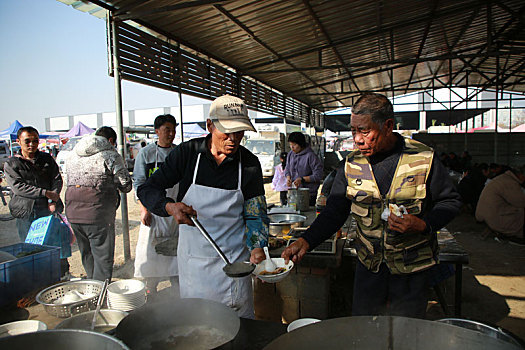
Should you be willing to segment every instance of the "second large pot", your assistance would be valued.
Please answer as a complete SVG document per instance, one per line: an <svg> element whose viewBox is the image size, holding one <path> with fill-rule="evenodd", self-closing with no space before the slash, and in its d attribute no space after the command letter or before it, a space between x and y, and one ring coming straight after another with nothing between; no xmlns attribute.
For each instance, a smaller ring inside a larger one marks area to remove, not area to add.
<svg viewBox="0 0 525 350"><path fill-rule="evenodd" d="M292 228L302 227L307 218L306 216L295 214L279 213L281 214L269 214L268 216L270 220L269 229L269 233L273 236L284 235L288 235Z"/></svg>
<svg viewBox="0 0 525 350"><path fill-rule="evenodd" d="M289 188L287 195L288 205L289 205L302 212L309 211L309 202L310 194L308 188Z"/></svg>
<svg viewBox="0 0 525 350"><path fill-rule="evenodd" d="M225 305L210 300L185 298L167 302L148 304L134 311L120 322L116 330L116 336L134 350L147 349L162 349L166 348L175 349L211 349L224 344L234 339L240 327L240 320L236 313Z"/></svg>

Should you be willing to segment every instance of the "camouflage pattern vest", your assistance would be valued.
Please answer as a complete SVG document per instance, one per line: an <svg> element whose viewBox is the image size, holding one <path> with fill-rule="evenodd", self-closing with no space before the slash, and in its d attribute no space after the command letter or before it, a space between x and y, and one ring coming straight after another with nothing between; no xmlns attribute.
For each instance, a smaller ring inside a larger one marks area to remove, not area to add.
<svg viewBox="0 0 525 350"><path fill-rule="evenodd" d="M387 222L381 219L381 212L391 203L404 206L410 214L421 217L424 211L426 192L426 182L429 174L434 152L431 148L419 142L405 138L403 150L401 155L388 193L382 198L367 157L363 156L359 150L355 150L347 156L345 167L345 173L348 183L346 196L351 200L351 212L357 224L357 234L356 247L359 259L367 269L373 272L377 272L381 263L385 262L393 274L403 274L423 270L437 263L437 240L434 232L429 232L425 234L403 234L389 230Z"/></svg>

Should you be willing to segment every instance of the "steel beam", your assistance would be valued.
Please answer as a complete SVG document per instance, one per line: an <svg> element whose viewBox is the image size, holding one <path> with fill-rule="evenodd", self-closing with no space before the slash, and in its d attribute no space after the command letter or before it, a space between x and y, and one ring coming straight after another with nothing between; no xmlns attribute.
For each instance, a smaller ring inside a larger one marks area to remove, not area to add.
<svg viewBox="0 0 525 350"><path fill-rule="evenodd" d="M259 38L245 25L238 19L232 14L223 7L219 5L214 5L214 7L236 25L262 47L277 57L282 57L280 54L265 43ZM307 75L301 72L299 72L303 77L309 81L316 87L318 87L316 82L311 78ZM296 70L298 69L294 64L285 59L284 62ZM338 99L336 95L332 95L336 100ZM330 92L321 87L320 88L327 92Z"/></svg>
<svg viewBox="0 0 525 350"><path fill-rule="evenodd" d="M333 42L320 20L314 11L308 0L303 0L303 3L307 10L310 16L316 24L327 42L331 47L332 51L341 65L346 64L344 60L337 49L333 44ZM356 83L352 77L352 74L348 67L343 68L351 81L359 92L360 90Z"/></svg>
<svg viewBox="0 0 525 350"><path fill-rule="evenodd" d="M409 26L427 22L431 17L430 13L429 13L408 21L402 21L389 25L379 27L381 28L376 28L368 32L357 35L351 38L334 41L333 45L337 46L345 44L350 44L353 42L379 36L382 32L404 28ZM325 49L329 48L329 45L324 45L319 47L306 49L302 51L287 55L283 55L280 59L273 60L253 65L246 68L249 70L270 65L288 59L310 54L320 49ZM432 17L433 19L445 18L451 15L457 15L457 13L472 10L472 2L467 2L448 8L445 10L439 10L434 13ZM487 0L481 0L480 3L485 3Z"/></svg>

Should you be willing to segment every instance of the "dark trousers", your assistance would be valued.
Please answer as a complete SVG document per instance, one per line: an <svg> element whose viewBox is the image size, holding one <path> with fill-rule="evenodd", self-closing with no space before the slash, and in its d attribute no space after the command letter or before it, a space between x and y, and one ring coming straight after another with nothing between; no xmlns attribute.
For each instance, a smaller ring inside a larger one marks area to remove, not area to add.
<svg viewBox="0 0 525 350"><path fill-rule="evenodd" d="M31 218L17 218L16 220L16 224L18 232L18 233L21 243L25 242L25 240L28 234L28 232L32 223L33 219L34 220L31 216Z"/></svg>
<svg viewBox="0 0 525 350"><path fill-rule="evenodd" d="M70 223L76 237L82 261L83 266L89 279L94 279L103 281L107 279L111 280L114 260L115 236L115 229L114 222L110 223L90 224L78 224Z"/></svg>
<svg viewBox="0 0 525 350"><path fill-rule="evenodd" d="M314 206L316 205L317 193L313 193L315 194L310 194L309 201L309 206Z"/></svg>
<svg viewBox="0 0 525 350"><path fill-rule="evenodd" d="M282 206L285 206L287 203L287 191L280 191L280 202Z"/></svg>
<svg viewBox="0 0 525 350"><path fill-rule="evenodd" d="M383 315L400 316L416 318L425 318L428 299L428 292L429 286L428 282L429 270L408 274L396 275L398 274L391 274L385 263L381 264L379 272L375 273L369 271L358 260L356 268L354 284L354 293L352 307L352 316L377 315Z"/></svg>

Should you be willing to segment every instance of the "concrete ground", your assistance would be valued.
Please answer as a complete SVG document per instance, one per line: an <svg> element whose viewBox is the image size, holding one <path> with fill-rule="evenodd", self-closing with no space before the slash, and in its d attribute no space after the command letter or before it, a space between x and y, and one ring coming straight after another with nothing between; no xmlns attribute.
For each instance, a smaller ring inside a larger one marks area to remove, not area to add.
<svg viewBox="0 0 525 350"><path fill-rule="evenodd" d="M507 243L500 243L491 238L485 240L481 239L482 226L476 223L468 213L463 213L447 227L470 254L470 264L464 266L463 289L463 317L497 325L504 328L525 339L525 247L514 246ZM120 209L117 216L117 234L115 256L114 279L133 278L133 261L125 262L124 257ZM133 192L128 195L131 254L133 260L138 235L140 215L139 207L134 200ZM18 243L15 220L0 221L0 246L4 246ZM37 314L43 315L45 311L33 308L32 314L25 310L19 310L8 315L0 312L0 323L8 322L16 319L35 318ZM85 275L80 260L78 249L74 245L73 254L69 261L71 265L71 274L78 277ZM264 184L268 203L279 203L279 194L272 191L269 184ZM435 319L444 317L438 304L430 304L428 319ZM5 219L8 215L8 208L0 204L0 219ZM447 282L447 294L453 293L453 278ZM169 285L167 281L161 283L161 289Z"/></svg>

